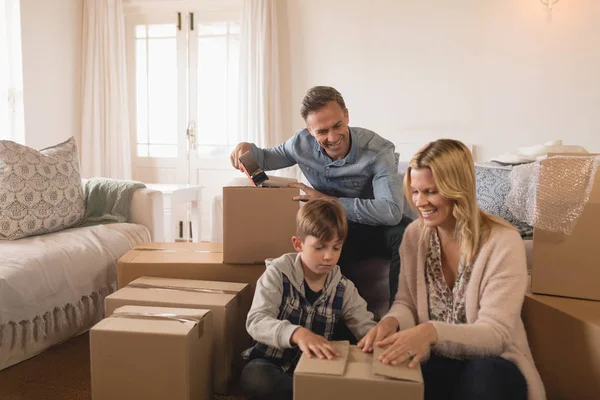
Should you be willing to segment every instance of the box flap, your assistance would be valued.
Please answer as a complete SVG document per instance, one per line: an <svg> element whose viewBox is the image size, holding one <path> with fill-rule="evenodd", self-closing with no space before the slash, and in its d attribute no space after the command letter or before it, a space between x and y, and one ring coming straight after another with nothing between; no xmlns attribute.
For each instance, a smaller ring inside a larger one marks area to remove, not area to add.
<svg viewBox="0 0 600 400"><path fill-rule="evenodd" d="M297 180L292 178L288 178L275 176L270 176L269 174L269 179L262 184L263 187L286 187L291 183L297 183Z"/></svg>
<svg viewBox="0 0 600 400"><path fill-rule="evenodd" d="M408 368L409 361L408 360L401 364L396 366L383 364L378 360L379 355L386 349L374 346L373 359L373 374L401 380L423 383L423 379L420 365L414 368Z"/></svg>
<svg viewBox="0 0 600 400"><path fill-rule="evenodd" d="M290 183L296 183L298 179L275 176L268 175L268 180L262 183L262 187L286 187ZM254 184L250 179L243 177L238 177L240 178L235 178L228 182L225 187L248 187L257 188Z"/></svg>
<svg viewBox="0 0 600 400"><path fill-rule="evenodd" d="M140 264L178 264L182 263L186 264L190 263L199 264L223 264L223 252L189 251L181 251L173 249L139 250L138 249L130 251L135 255L127 260L122 260L121 263Z"/></svg>
<svg viewBox="0 0 600 400"><path fill-rule="evenodd" d="M204 333L204 320L212 311L205 309L194 309L166 307L134 306L123 306L114 310L113 314L102 321L106 321L106 329L111 330L123 330L123 325L119 323L110 324L110 319L129 319L168 322L175 322L190 326L198 326L198 336L201 337ZM141 328L153 326L149 324L138 324ZM171 330L164 332L177 333L179 329ZM130 326L135 331L138 327L134 326ZM181 325L172 325L178 327Z"/></svg>
<svg viewBox="0 0 600 400"><path fill-rule="evenodd" d="M600 301L575 299L562 297L531 294L525 295L536 302L537 302L553 308L576 318L580 320L600 328Z"/></svg>
<svg viewBox="0 0 600 400"><path fill-rule="evenodd" d="M223 253L223 247L222 243L203 242L195 243L182 243L160 242L152 242L150 243L143 243L135 246L133 250L148 251L156 251L179 252L188 252L211 253Z"/></svg>
<svg viewBox="0 0 600 400"><path fill-rule="evenodd" d="M331 344L338 352L339 356L331 360L314 358L316 357L309 358L303 355L300 360L295 370L295 374L315 374L340 376L344 375L350 347L349 341L332 341Z"/></svg>
<svg viewBox="0 0 600 400"><path fill-rule="evenodd" d="M144 289L170 290L185 291L200 293L237 295L249 285L244 283L239 283L197 280L153 277L141 277L128 284L128 287Z"/></svg>

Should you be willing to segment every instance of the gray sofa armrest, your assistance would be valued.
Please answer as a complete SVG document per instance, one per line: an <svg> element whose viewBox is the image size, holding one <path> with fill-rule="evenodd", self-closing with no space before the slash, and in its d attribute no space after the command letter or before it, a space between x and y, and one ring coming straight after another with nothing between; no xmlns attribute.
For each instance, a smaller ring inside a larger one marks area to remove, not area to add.
<svg viewBox="0 0 600 400"><path fill-rule="evenodd" d="M153 242L164 242L164 217L163 196L161 192L146 188L135 190L132 196L130 206L129 222L143 225L148 228Z"/></svg>

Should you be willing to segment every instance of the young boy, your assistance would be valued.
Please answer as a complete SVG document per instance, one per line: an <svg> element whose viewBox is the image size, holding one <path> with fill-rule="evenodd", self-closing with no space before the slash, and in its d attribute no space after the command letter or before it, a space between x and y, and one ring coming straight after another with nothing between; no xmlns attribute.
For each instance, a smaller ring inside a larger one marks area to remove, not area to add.
<svg viewBox="0 0 600 400"><path fill-rule="evenodd" d="M246 327L255 344L242 354L249 362L242 372L241 381L242 388L249 399L293 399L293 372L302 353L309 357L332 358L338 354L329 342L332 338L335 325L340 319L344 320L352 333L360 340L375 324L373 313L367 311L367 303L358 293L353 283L342 275L337 264L348 229L346 213L339 203L327 200L313 200L302 206L297 215L297 236L292 237L292 243L298 253L291 253L266 261L266 270L258 281L251 309L247 317Z"/></svg>

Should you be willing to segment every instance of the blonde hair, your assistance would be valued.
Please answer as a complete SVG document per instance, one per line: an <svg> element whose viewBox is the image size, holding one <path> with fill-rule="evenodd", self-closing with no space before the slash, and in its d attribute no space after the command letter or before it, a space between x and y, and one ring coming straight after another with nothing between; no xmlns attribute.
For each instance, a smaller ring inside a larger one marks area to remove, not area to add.
<svg viewBox="0 0 600 400"><path fill-rule="evenodd" d="M404 193L413 209L418 210L412 199L411 176L411 170L430 168L439 193L444 197L453 201L453 215L456 220L454 237L459 243L461 255L468 265L473 262L482 244L487 238L492 225L497 224L507 227L513 227L509 223L498 217L488 214L479 208L476 199L476 184L474 162L470 151L462 142L450 139L440 139L426 145L417 152L409 163L404 180ZM422 229L422 240L429 237L432 229L424 226L422 218L418 212Z"/></svg>
<svg viewBox="0 0 600 400"><path fill-rule="evenodd" d="M348 231L347 215L344 209L340 203L336 201L319 199L310 201L301 207L297 214L296 221L297 230L296 234L303 242L307 236L315 236L319 241L326 242L336 239L343 241L346 239Z"/></svg>

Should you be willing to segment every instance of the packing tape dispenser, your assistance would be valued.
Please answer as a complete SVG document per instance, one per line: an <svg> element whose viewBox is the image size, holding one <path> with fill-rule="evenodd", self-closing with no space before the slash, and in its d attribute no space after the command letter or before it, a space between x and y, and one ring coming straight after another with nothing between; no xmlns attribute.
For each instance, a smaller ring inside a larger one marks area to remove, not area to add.
<svg viewBox="0 0 600 400"><path fill-rule="evenodd" d="M258 187L262 185L263 183L269 179L265 172L260 168L257 162L250 151L248 151L239 157L240 168L248 177L252 181L254 185Z"/></svg>

